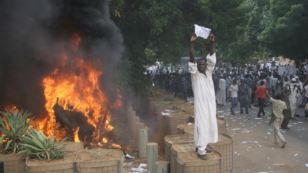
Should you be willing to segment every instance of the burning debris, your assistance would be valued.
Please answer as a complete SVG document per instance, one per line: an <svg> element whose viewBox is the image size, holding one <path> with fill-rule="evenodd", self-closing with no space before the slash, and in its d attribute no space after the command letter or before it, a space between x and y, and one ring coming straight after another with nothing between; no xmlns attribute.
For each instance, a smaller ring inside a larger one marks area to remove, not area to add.
<svg viewBox="0 0 308 173"><path fill-rule="evenodd" d="M83 141L84 143L88 143L91 142L93 131L94 133L95 128L89 124L87 122L87 118L86 120L85 115L80 112L71 110L66 110L57 103L54 105L53 109L55 113L56 119L56 121L60 123L60 128L65 128L67 132L73 136L78 136L73 140L76 142Z"/></svg>
<svg viewBox="0 0 308 173"><path fill-rule="evenodd" d="M95 0L91 1L83 0L65 1L43 0L39 2L35 0L24 1L5 0L0 2L1 13L0 18L1 25L0 32L0 80L4 82L0 87L0 106L11 105L31 111L36 115L33 126L43 132L48 136L55 135L59 140L68 137L77 142L81 141L87 144L93 144L105 146L109 145L114 148L122 147L112 142L114 128L111 124L112 111L121 107L122 103L122 98L111 82L114 66L121 56L123 49L122 44L123 40L118 28L114 24L109 15L109 0Z"/></svg>
<svg viewBox="0 0 308 173"><path fill-rule="evenodd" d="M103 74L102 71L95 67L91 61L87 62L84 59L80 58L67 62L67 59L70 59L68 55L65 55L62 64L51 73L43 79L44 94L46 102L45 107L48 113L46 124L44 125L45 133L49 135L56 134L57 139L61 139L67 136L73 136L76 142L80 140L86 144L97 143L108 144L110 138L113 134L112 132L114 128L110 123L111 121L111 116L110 112L115 108L120 108L115 106L109 99L100 85L100 78ZM76 40L76 35L74 35L72 42L75 51L77 51L78 44L80 43L80 39ZM116 100L117 103L121 102L121 100ZM116 104L116 105L121 106L121 104Z"/></svg>

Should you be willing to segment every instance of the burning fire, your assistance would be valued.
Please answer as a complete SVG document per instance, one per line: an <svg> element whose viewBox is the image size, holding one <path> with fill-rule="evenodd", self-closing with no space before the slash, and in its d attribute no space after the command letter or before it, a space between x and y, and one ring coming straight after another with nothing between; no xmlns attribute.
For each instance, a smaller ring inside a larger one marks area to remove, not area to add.
<svg viewBox="0 0 308 173"><path fill-rule="evenodd" d="M97 142L101 141L104 143L108 143L108 138L104 136L107 133L113 131L114 127L110 124L111 118L110 109L119 108L122 106L121 96L119 96L115 103L109 103L108 97L106 96L104 91L100 86L100 78L103 74L102 69L95 68L92 61L86 61L81 57L75 57L71 58L65 54L62 59L61 65L55 69L47 76L43 79L42 83L44 90L44 94L46 102L45 107L48 113L47 117L34 122L36 128L40 129L48 136L55 135L57 139L62 139L70 133L67 129L61 127L61 126L57 120L55 109L55 105L62 107L66 111L70 112L71 111L80 112L85 118L88 124L94 128L94 131L91 135L91 142ZM80 37L74 34L71 41L71 48L73 52L77 52L81 41ZM82 128L78 127L73 129L72 137L76 143L81 141L79 133Z"/></svg>
<svg viewBox="0 0 308 173"><path fill-rule="evenodd" d="M78 127L74 132L74 141L76 142L80 142L80 140L78 134L80 127Z"/></svg>
<svg viewBox="0 0 308 173"><path fill-rule="evenodd" d="M112 148L117 149L122 149L121 145L117 144L114 144L113 142L112 147Z"/></svg>
<svg viewBox="0 0 308 173"><path fill-rule="evenodd" d="M31 125L38 130L42 131L45 135L50 136L54 135L59 140L71 136L71 139L77 142L81 141L93 144L93 143L107 145L117 149L121 149L121 146L112 142L109 138L114 128L111 124L111 115L110 111L113 109L118 109L122 107L122 97L117 90L117 98L115 102L111 104L100 84L100 79L103 74L102 69L96 67L94 62L88 61L81 57L78 51L81 39L77 34L73 34L69 48L70 47L72 54L77 54L80 56L76 56L72 57L67 54L63 54L62 60L58 67L42 79L42 85L44 90L45 104L45 108L48 114L44 117L33 120ZM17 107L14 105L7 105L6 110L11 112L18 111Z"/></svg>
<svg viewBox="0 0 308 173"><path fill-rule="evenodd" d="M83 113L87 118L88 123L92 125L95 128L97 128L98 123L101 118L103 113L107 111L108 113L108 100L103 91L99 86L99 78L102 73L100 71L96 70L89 64L88 64L81 59L77 59L74 63L75 68L71 71L67 71L63 73L59 68L54 71L48 76L43 80L44 92L45 97L46 101L45 107L48 112L49 117L48 126L48 130L47 134L50 135L55 133L56 120L55 113L53 107L57 102L66 110L70 110L79 111ZM109 112L106 118L110 119ZM77 75L75 70L80 70Z"/></svg>

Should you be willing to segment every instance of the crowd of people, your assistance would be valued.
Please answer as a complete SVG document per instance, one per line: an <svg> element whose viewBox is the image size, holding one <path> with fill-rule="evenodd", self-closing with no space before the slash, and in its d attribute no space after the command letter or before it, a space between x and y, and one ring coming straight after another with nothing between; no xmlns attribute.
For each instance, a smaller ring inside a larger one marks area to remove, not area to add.
<svg viewBox="0 0 308 173"><path fill-rule="evenodd" d="M269 65L247 64L240 66L233 66L229 64L221 63L217 63L214 72L208 73L204 73L204 78L198 67L199 73L192 73L192 69L184 70L178 70L171 72L167 70L159 70L148 72L154 87L159 87L167 90L177 96L183 97L188 102L190 97L194 97L195 112L198 116L198 109L202 105L209 105L209 103L201 103L208 100L200 96L197 97L192 94L201 93L207 95L203 90L207 87L201 87L201 83L196 83L196 75L201 74L199 81L210 79L208 82L204 82L205 86L209 86L210 82L214 84L213 92L214 98L210 100L216 100L215 111L217 106L227 106L227 102L230 102L230 114L234 116L237 112L239 102L240 114L248 114L252 106L258 107L258 112L255 116L259 118L266 115L264 108L271 104L272 110L270 123L273 127L275 140L276 145L280 143L280 147L284 148L287 143L280 129L289 130L288 124L291 119L295 120L298 117L303 116L308 120L308 65L307 63L298 68L293 65L277 65L271 62ZM200 153L206 147L200 147L198 141L198 135L196 135L196 146L198 149L198 156L203 159L206 159L206 152ZM304 113L297 109L304 106ZM206 118L211 111L200 117ZM212 74L212 78L206 78L208 74ZM205 111L212 108L205 108L199 110ZM209 133L207 136L211 136Z"/></svg>
<svg viewBox="0 0 308 173"><path fill-rule="evenodd" d="M308 118L308 64L303 65L299 68L296 68L292 65L276 65L272 62L269 67L268 65L247 64L240 66L232 66L231 64L223 63L217 63L213 76L213 80L216 94L216 102L218 106L227 106L227 103L230 102L230 112L233 116L238 112L248 114L252 106L257 106L259 110L256 116L260 117L265 115L264 107L270 104L267 98L266 93L273 97L278 96L287 104L288 112L281 126L282 129L288 129L288 123L290 119L294 119L301 116ZM172 93L178 97L182 97L187 101L193 96L190 75L186 70L174 70L172 73L167 70L157 70L154 72L149 72L153 83L153 86L165 89ZM298 107L305 107L305 112L303 113L298 111Z"/></svg>

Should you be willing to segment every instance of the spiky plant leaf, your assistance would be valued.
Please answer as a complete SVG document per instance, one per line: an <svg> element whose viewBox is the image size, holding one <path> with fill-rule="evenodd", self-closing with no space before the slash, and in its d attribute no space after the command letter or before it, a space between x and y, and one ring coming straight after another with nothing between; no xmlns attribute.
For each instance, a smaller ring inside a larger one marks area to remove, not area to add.
<svg viewBox="0 0 308 173"><path fill-rule="evenodd" d="M59 159L63 158L64 154L63 150L64 146L64 144L63 146L64 141L57 142L55 138L53 136L49 139L42 133L38 131L34 130L31 130L30 133L22 138L22 149L20 153L24 153L27 157L35 159L44 160L50 160Z"/></svg>
<svg viewBox="0 0 308 173"><path fill-rule="evenodd" d="M14 153L19 151L20 147L20 141L21 137L27 134L28 130L30 127L28 119L31 114L28 112L24 111L6 112L0 111L0 132L1 132L4 139L2 142L1 152L4 153Z"/></svg>

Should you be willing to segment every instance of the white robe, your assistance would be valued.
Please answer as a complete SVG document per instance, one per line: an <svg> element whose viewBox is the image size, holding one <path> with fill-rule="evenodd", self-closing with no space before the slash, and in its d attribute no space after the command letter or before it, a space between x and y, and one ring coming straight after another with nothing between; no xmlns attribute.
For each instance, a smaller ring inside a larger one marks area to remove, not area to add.
<svg viewBox="0 0 308 173"><path fill-rule="evenodd" d="M212 73L214 69L216 62L216 54L211 55L213 56L207 55L207 65L206 76L198 71L197 67L197 63L193 63L189 62L189 71L191 74L192 87L194 94L194 108L195 118L194 139L196 147L205 148L208 143L216 143L218 140L218 132L216 116L216 102L215 95L214 86L212 78Z"/></svg>
<svg viewBox="0 0 308 173"><path fill-rule="evenodd" d="M290 108L291 114L292 119L295 115L297 107L296 102L297 101L296 96L297 93L295 87L294 89L295 84L291 83L290 87L291 91L289 97Z"/></svg>
<svg viewBox="0 0 308 173"><path fill-rule="evenodd" d="M217 103L221 105L225 105L226 103L226 80L222 78L219 80L219 90L217 94Z"/></svg>

